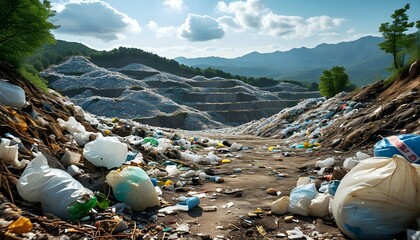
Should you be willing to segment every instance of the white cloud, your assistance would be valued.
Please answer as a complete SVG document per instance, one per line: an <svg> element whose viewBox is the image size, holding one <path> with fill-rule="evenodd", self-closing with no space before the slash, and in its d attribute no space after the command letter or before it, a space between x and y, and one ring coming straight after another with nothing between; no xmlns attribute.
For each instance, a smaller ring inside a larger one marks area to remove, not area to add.
<svg viewBox="0 0 420 240"><path fill-rule="evenodd" d="M231 28L239 31L241 30L241 26L240 25L236 20L235 18L228 16L224 16L217 19L217 20L221 25L223 27L226 29L230 27Z"/></svg>
<svg viewBox="0 0 420 240"><path fill-rule="evenodd" d="M166 36L172 36L176 35L177 31L177 30L174 26L160 27L159 27L157 23L153 21L149 21L149 22L147 25L151 31L155 32L155 36L158 38L160 38Z"/></svg>
<svg viewBox="0 0 420 240"><path fill-rule="evenodd" d="M163 4L167 7L171 9L180 10L184 7L183 2L183 0L164 0Z"/></svg>
<svg viewBox="0 0 420 240"><path fill-rule="evenodd" d="M245 28L257 29L261 27L262 21L262 17L269 12L269 9L265 8L263 4L258 0L248 0L245 2L241 1L237 1L227 4L222 1L218 2L217 7L219 11L224 13L233 14L236 22L242 27Z"/></svg>
<svg viewBox="0 0 420 240"><path fill-rule="evenodd" d="M179 36L193 42L200 41L205 41L222 38L225 34L223 29L217 20L212 18L208 16L204 16L192 14L189 14L186 19L184 23L178 28Z"/></svg>
<svg viewBox="0 0 420 240"><path fill-rule="evenodd" d="M69 2L62 4L56 4L53 6L57 13L53 21L56 24L61 26L56 31L59 33L69 34L73 35L93 37L108 42L114 40L125 38L125 33L131 32L135 33L140 31L141 29L137 21L131 18L127 15L117 10L104 1L98 0L70 0Z"/></svg>
<svg viewBox="0 0 420 240"><path fill-rule="evenodd" d="M344 20L343 18L335 18L327 16L316 16L305 19L299 16L289 16L276 14L271 10L263 5L261 0L248 0L244 1L237 1L226 3L223 1L219 1L217 5L217 10L223 13L229 14L233 16L225 16L218 19L221 24L225 27L229 27L236 30L254 30L260 33L286 38L305 38L328 31L341 25Z"/></svg>

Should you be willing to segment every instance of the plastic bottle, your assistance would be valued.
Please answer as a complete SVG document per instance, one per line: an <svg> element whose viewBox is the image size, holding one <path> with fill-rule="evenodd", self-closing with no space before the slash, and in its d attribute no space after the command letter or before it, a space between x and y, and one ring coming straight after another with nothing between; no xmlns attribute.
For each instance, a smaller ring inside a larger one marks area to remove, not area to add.
<svg viewBox="0 0 420 240"><path fill-rule="evenodd" d="M65 171L58 169L50 168L46 158L40 153L35 153L36 157L29 163L19 179L17 185L17 189L20 196L25 200L31 202L41 202L42 209L64 219L76 220L86 215L96 204L96 198L91 190L87 189L70 175Z"/></svg>
<svg viewBox="0 0 420 240"><path fill-rule="evenodd" d="M349 157L351 158L346 158L344 162L343 163L343 167L349 170L350 170L358 164L361 162L357 159L353 157Z"/></svg>
<svg viewBox="0 0 420 240"><path fill-rule="evenodd" d="M316 162L316 166L322 168L327 167L325 168L330 167L334 165L334 158L330 157L324 160L321 160Z"/></svg>

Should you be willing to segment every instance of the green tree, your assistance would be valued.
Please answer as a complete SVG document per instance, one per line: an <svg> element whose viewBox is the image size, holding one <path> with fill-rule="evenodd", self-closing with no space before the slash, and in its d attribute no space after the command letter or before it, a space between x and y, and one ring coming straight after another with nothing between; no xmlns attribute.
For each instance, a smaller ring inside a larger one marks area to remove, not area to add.
<svg viewBox="0 0 420 240"><path fill-rule="evenodd" d="M321 95L325 96L325 97L329 98L333 96L342 91L346 90L346 87L350 84L349 80L349 76L345 73L345 69L344 67L334 66L329 70L325 70L324 69L323 74L320 78L319 88Z"/></svg>
<svg viewBox="0 0 420 240"><path fill-rule="evenodd" d="M393 19L392 23L387 22L380 25L379 30L382 34L385 40L379 44L380 49L382 49L385 53L389 53L393 55L394 66L397 70L402 67L404 63L405 54L405 50L409 48L410 42L405 33L408 29L414 26L414 22L409 22L406 12L410 7L410 4L406 4L404 8L399 9L395 10L391 17Z"/></svg>
<svg viewBox="0 0 420 240"><path fill-rule="evenodd" d="M52 43L56 40L49 31L57 27L47 20L53 15L49 1L31 0L0 0L0 60L7 62L13 65L20 65L25 57L30 55L38 48L42 46L46 43Z"/></svg>

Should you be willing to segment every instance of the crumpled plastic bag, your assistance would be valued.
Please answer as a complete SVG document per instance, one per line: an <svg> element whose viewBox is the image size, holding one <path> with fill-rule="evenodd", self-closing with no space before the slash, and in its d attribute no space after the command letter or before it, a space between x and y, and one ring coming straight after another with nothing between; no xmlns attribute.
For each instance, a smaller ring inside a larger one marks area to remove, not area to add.
<svg viewBox="0 0 420 240"><path fill-rule="evenodd" d="M308 183L310 184L306 184L298 186L293 189L290 194L289 212L291 213L298 214L304 216L308 216L310 211L309 209L312 199L314 199L318 192L314 183Z"/></svg>
<svg viewBox="0 0 420 240"><path fill-rule="evenodd" d="M403 231L420 216L420 166L411 164L399 155L394 155L393 158L374 158L366 159L356 166L342 179L334 197L332 208L332 212L337 225L343 233L352 239L388 239Z"/></svg>
<svg viewBox="0 0 420 240"><path fill-rule="evenodd" d="M80 123L73 117L69 117L68 120L69 121L64 121L63 119L59 118L57 120L61 128L62 128L68 131L73 134L74 133L85 133L86 131L85 127Z"/></svg>
<svg viewBox="0 0 420 240"><path fill-rule="evenodd" d="M83 150L83 155L87 160L93 164L98 167L105 167L108 169L117 168L121 166L127 159L128 149L126 144L122 143L115 137L104 137L95 140L86 144Z"/></svg>
<svg viewBox="0 0 420 240"><path fill-rule="evenodd" d="M21 108L25 106L26 102L25 97L25 91L20 87L3 80L4 79L0 79L0 104L6 105L17 108Z"/></svg>
<svg viewBox="0 0 420 240"><path fill-rule="evenodd" d="M86 215L91 208L93 208L96 203L96 199L92 191L86 188L65 171L58 169L50 168L48 164L47 160L43 154L37 153L35 158L30 162L20 177L17 184L17 189L20 196L25 200L31 202L41 202L42 209L47 212L49 212L63 219L68 219L75 220Z"/></svg>

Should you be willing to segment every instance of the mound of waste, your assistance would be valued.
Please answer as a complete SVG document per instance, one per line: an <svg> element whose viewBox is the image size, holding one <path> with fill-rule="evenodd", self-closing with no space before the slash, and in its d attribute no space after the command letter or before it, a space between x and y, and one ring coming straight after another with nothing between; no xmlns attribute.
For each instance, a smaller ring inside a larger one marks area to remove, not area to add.
<svg viewBox="0 0 420 240"><path fill-rule="evenodd" d="M199 169L196 165L215 166L226 159L216 156L216 151L235 153L246 148L239 144L205 138L187 138L179 135L170 129L153 128L135 121L113 118L99 117L86 112L54 91L42 92L5 64L0 64L1 91L0 106L0 158L1 166L0 223L2 227L0 234L1 238L52 239L57 235L72 239L116 236L122 238L140 237L148 234L148 229L142 228L136 225L136 219L143 224L155 223L158 208L163 214L170 211L186 211L198 205L202 195L185 198L172 206L162 198L162 187L168 190L182 189L188 181L198 182L223 182L222 178L216 176L214 172ZM206 155L198 154L197 149L208 148ZM135 212L128 220L121 216ZM83 220L83 226L76 223ZM112 187L112 194L108 191Z"/></svg>
<svg viewBox="0 0 420 240"><path fill-rule="evenodd" d="M147 124L153 123L157 126L195 130L221 128L227 125L237 125L274 114L285 108L295 105L302 99L320 95L318 92L310 92L306 89L292 84L283 83L271 88L261 89L254 87L239 80L215 77L210 79L200 76L186 78L159 71L136 62L120 68L102 68L92 63L86 58L79 56L74 56L61 64L45 70L42 74L44 78L48 79L50 87L68 97L77 105L89 112L98 115L109 117L129 118ZM172 117L172 121L167 120Z"/></svg>
<svg viewBox="0 0 420 240"><path fill-rule="evenodd" d="M409 133L420 133L419 111L420 107L420 76L419 63L415 62L410 69L389 85L385 85L385 81L380 81L349 94L341 93L329 99L321 98L315 98L307 99L270 117L250 122L232 129L231 133L246 134L254 134L260 136L269 136L286 139L302 139L311 144L319 143L326 147L333 147L343 150L347 150L375 142L389 135Z"/></svg>

